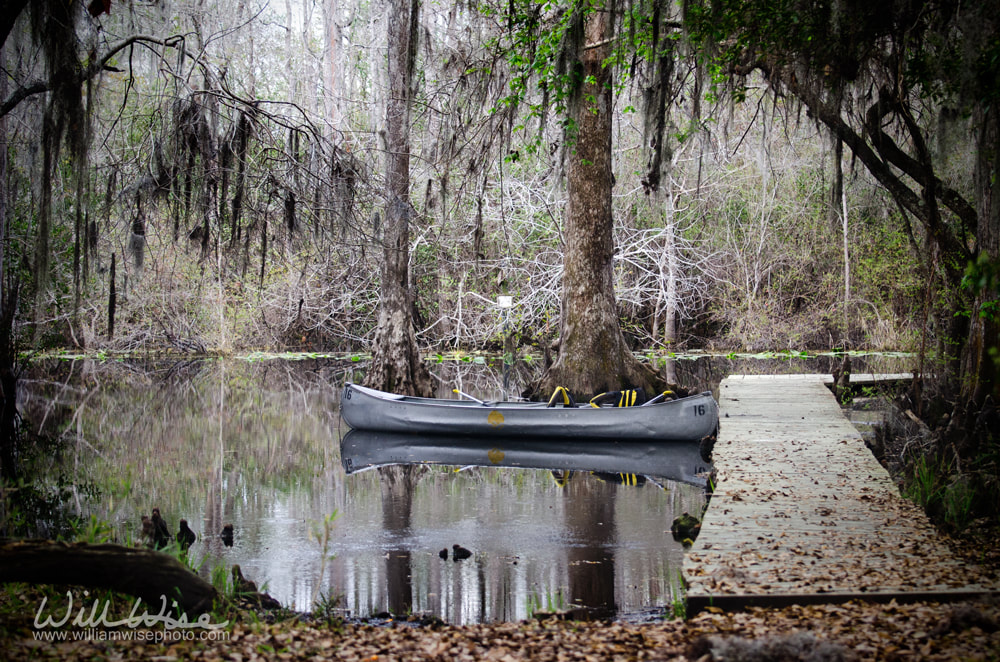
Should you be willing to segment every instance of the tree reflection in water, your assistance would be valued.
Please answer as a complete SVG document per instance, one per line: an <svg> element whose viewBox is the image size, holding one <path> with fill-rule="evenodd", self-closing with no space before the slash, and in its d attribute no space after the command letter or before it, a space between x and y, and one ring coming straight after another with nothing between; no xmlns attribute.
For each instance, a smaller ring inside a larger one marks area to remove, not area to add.
<svg viewBox="0 0 1000 662"><path fill-rule="evenodd" d="M615 591L615 561L613 552L616 526L616 505L617 486L589 474L575 474L564 487L567 505L565 511L567 530L580 542L568 548L569 598L573 604L583 608L593 617L599 619L611 618L616 614Z"/></svg>
<svg viewBox="0 0 1000 662"><path fill-rule="evenodd" d="M401 543L411 535L411 519L414 490L425 467L410 465L394 465L377 469L380 481L382 500L382 517L383 529L389 536L390 541ZM400 544L390 544L385 556L385 565L388 611L395 616L409 614L413 608L413 594L411 562L411 551Z"/></svg>

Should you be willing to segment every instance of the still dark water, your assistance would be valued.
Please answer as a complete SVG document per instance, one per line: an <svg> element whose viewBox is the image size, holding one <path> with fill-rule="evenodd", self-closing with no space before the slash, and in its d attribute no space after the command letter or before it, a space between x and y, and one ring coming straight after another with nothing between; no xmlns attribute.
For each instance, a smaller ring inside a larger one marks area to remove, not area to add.
<svg viewBox="0 0 1000 662"><path fill-rule="evenodd" d="M338 418L339 394L344 381L361 379L354 363L329 359L288 360L101 361L79 359L33 363L22 385L21 408L27 427L62 440L40 461L52 486L61 480L71 486L67 507L86 519L93 515L113 523L119 542L137 541L141 515L159 506L173 532L184 517L199 537L190 554L207 578L214 566L235 564L286 606L308 612L318 598L336 598L343 615L365 618L382 612L432 614L454 624L524 619L537 610L588 607L601 616L630 617L663 609L682 597L680 574L684 548L669 533L672 519L683 512L700 513L706 501L703 486L649 476L623 480L609 474L487 467L426 466L346 473L339 443L347 429ZM696 390L716 389L720 378L732 372L827 372L828 360L703 359L676 361L678 381ZM484 399L501 397L503 374L495 363L445 362L433 365L442 398L455 388ZM472 556L462 561L442 560L437 552L454 544L470 549ZM509 378L512 393L534 375L532 365L519 365ZM235 527L234 545L227 548L218 535L227 522ZM876 371L899 371L899 359L887 359L892 365L871 367Z"/></svg>

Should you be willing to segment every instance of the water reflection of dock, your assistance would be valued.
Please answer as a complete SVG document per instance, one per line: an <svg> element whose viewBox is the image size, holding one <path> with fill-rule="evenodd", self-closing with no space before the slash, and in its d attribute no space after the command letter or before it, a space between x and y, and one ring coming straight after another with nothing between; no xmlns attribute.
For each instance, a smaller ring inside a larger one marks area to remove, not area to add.
<svg viewBox="0 0 1000 662"><path fill-rule="evenodd" d="M974 570L954 557L918 507L901 496L885 469L879 464L844 415L821 375L787 375L779 376L730 376L719 385L720 431L712 462L719 473L699 537L683 562L690 614L712 605L723 608L868 600L953 599L986 592Z"/></svg>

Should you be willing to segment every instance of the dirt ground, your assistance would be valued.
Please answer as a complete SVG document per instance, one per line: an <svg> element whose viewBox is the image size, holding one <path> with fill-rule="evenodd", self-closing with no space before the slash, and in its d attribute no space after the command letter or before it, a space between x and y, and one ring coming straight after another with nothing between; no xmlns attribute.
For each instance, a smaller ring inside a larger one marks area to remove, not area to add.
<svg viewBox="0 0 1000 662"><path fill-rule="evenodd" d="M435 621L364 624L306 622L302 616L268 625L251 615L221 631L188 630L189 640L175 630L84 630L84 641L42 642L30 622L7 625L0 647L0 660L120 660L147 659L165 662L176 660L335 660L372 662L394 660L472 661L663 660L827 660L1000 660L1000 600L961 603L872 604L860 603L754 610L732 613L704 612L686 620L665 620L656 623L576 622L555 619L457 627Z"/></svg>

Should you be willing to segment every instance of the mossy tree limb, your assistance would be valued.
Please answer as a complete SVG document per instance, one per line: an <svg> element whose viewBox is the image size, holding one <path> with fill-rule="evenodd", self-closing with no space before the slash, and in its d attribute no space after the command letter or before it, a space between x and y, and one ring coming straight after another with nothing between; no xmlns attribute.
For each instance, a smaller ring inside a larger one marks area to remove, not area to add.
<svg viewBox="0 0 1000 662"><path fill-rule="evenodd" d="M113 544L66 543L43 540L26 540L0 542L0 582L23 582L37 584L75 585L89 588L108 589L138 597L150 604L149 613L157 613L165 596L169 612L174 602L186 613L200 614L210 610L217 595L215 588L175 558L167 554L143 548L134 548Z"/></svg>

